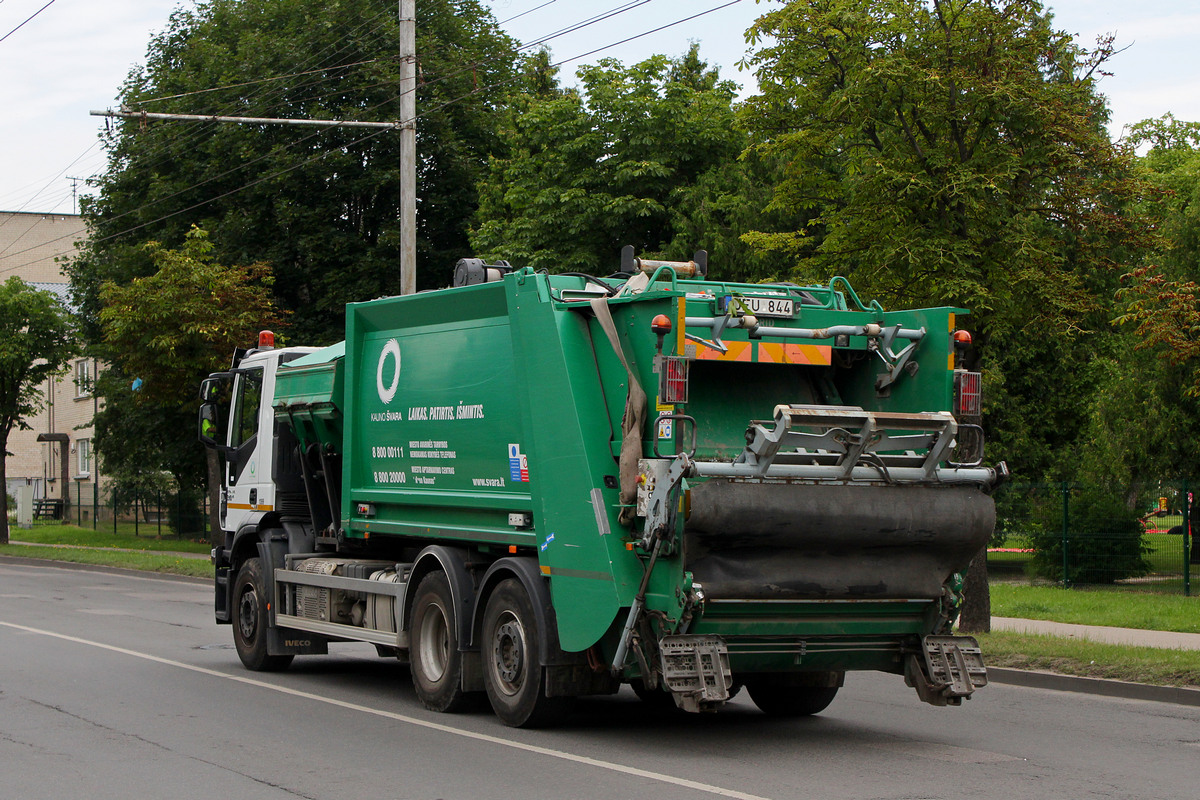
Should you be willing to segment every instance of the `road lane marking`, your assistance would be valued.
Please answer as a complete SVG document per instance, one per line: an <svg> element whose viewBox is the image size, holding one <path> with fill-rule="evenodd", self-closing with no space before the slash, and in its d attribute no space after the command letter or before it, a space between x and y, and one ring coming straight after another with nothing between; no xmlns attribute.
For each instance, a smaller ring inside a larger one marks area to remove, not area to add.
<svg viewBox="0 0 1200 800"><path fill-rule="evenodd" d="M769 800L760 796L621 764L466 730L397 713L319 695L283 686L276 685L241 675L231 674L104 643L0 620L0 626L73 643L80 644L143 660L264 689L299 698L317 701L343 709L365 713L427 729L588 766L677 786L714 795L742 800Z"/></svg>

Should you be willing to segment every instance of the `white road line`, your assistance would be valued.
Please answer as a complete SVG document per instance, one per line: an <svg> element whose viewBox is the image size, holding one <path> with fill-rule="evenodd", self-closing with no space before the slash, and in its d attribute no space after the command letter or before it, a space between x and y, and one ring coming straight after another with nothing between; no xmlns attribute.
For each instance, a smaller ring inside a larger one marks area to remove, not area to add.
<svg viewBox="0 0 1200 800"><path fill-rule="evenodd" d="M369 714L448 734L633 776L720 796L742 800L768 800L759 796L630 766L475 732L379 709L339 700L269 683L241 675L231 674L95 641L8 622L0 621L0 626L105 650L123 655L265 689L300 698L317 701L345 709Z"/></svg>

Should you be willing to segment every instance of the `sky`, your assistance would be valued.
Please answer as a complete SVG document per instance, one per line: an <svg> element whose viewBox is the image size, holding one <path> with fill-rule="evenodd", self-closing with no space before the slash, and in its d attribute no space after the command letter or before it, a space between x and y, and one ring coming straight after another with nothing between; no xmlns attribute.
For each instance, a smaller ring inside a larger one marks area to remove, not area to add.
<svg viewBox="0 0 1200 800"><path fill-rule="evenodd" d="M88 192L81 180L102 172L106 162L96 137L105 120L88 115L90 110L115 107L119 88L132 67L143 62L151 36L164 28L173 9L193 6L189 0L0 0L0 171L0 211L72 213L75 209L73 190ZM682 55L692 39L700 42L702 57L723 69L721 74L752 90L752 78L735 66L747 51L743 31L774 2L715 0L483 0L509 34L527 44L589 19L624 10L570 34L557 36L546 43L568 82L577 66L610 56L629 64L655 53ZM1118 137L1126 124L1171 112L1180 120L1200 121L1200 62L1193 54L1200 37L1200 7L1192 0L1046 0L1058 28L1077 36L1082 45L1091 45L1099 34L1114 32L1120 52L1099 87L1109 99L1113 117L1109 132ZM637 35L670 25L654 34ZM637 36L626 44L607 46Z"/></svg>

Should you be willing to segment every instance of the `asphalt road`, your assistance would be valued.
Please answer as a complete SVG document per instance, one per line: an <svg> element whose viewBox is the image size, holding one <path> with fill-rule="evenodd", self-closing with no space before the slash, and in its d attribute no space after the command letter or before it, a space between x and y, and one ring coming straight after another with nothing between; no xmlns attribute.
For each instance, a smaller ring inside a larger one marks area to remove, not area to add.
<svg viewBox="0 0 1200 800"><path fill-rule="evenodd" d="M898 677L855 673L829 709L817 718L770 721L741 696L720 714L700 716L653 712L629 694L583 701L570 724L550 732L505 729L486 709L454 716L426 712L413 695L406 666L376 658L371 646L337 645L329 657L300 658L286 674L267 675L245 672L232 649L230 629L211 623L211 588L196 582L0 562L0 798L53 798L355 798L598 798L849 798L900 800L980 798L1194 798L1200 795L1200 708L992 684L958 710L925 707Z"/></svg>

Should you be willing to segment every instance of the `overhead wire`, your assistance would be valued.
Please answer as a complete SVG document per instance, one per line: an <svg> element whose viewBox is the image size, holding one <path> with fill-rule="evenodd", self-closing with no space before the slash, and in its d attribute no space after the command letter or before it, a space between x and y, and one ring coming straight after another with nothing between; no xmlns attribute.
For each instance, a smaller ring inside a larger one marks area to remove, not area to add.
<svg viewBox="0 0 1200 800"><path fill-rule="evenodd" d="M519 45L517 49L519 51L542 45L549 41L559 37L582 29L591 25L611 18L653 1L651 0L629 0L629 1L594 15L590 17L540 37L530 42ZM464 74L473 72L478 68L485 65L486 62L478 61L473 63L464 65L458 69L435 78L425 80L421 83L424 87L428 87ZM362 87L358 87L359 92L366 89L376 88L382 85L386 85L386 81ZM310 101L315 100L320 100L337 93L337 90L325 94L314 97L308 98ZM371 23L374 19L378 19L385 12L382 12L356 28L353 32L359 30L366 25ZM380 103L365 110L374 110L387 103ZM551 3L543 3L542 5L530 10L531 11L544 7ZM155 202L161 202L166 199L170 199L171 195L164 198L158 198ZM304 86L299 87L290 87L294 91L300 89L307 88ZM298 141L297 144L302 143L311 137L306 137ZM318 59L323 54L319 53L313 57ZM202 135L200 131L195 132L196 137ZM249 103L243 103L242 106L249 106ZM342 48L339 52L343 52L347 48ZM322 82L327 79L321 81L317 81L310 84ZM268 110L275 107L269 105ZM397 100L403 94L396 96ZM467 97L472 96L469 94L463 97ZM228 173L222 173L222 177ZM213 114L216 115L226 115L224 114ZM153 165L154 161L149 164Z"/></svg>
<svg viewBox="0 0 1200 800"><path fill-rule="evenodd" d="M0 44L23 27L52 5L57 0L51 0L18 25L0 38Z"/></svg>
<svg viewBox="0 0 1200 800"><path fill-rule="evenodd" d="M554 4L558 0L548 0L540 5L497 22L497 26L502 26L515 20Z"/></svg>
<svg viewBox="0 0 1200 800"><path fill-rule="evenodd" d="M335 58L357 46L354 40L355 35L373 25L382 17L389 17L395 12L390 7L360 22L345 32L338 43L331 43L309 54L297 65L300 73L315 73L345 70L357 64L327 65L317 69L313 66L325 58ZM266 115L284 101L279 98L283 92L295 93L322 81L318 80L286 87L267 87L255 93L219 104L211 113L215 116L231 115L234 111L247 107L263 109L262 115ZM151 169L174 158L210 135L210 125L190 125L188 131L172 137L162 152L142 159L142 164ZM167 96L138 102L151 102L168 99ZM322 80L333 81L341 76L333 75ZM238 88L236 84L215 89ZM317 39L315 33L310 40ZM252 85L257 82L247 82Z"/></svg>
<svg viewBox="0 0 1200 800"><path fill-rule="evenodd" d="M321 160L335 151L328 150L210 198L98 239L93 241L103 242L135 231L214 202ZM724 3L626 38L556 62L552 66L560 66L698 18L741 2L741 0L730 0ZM502 86L513 81L515 77L474 88L468 92L417 114L415 120L463 101L484 91ZM192 189L268 158L270 154L265 154L187 188ZM188 190L182 190L116 216L110 221L131 215L177 196ZM372 132L350 142L339 144L336 149L348 149L386 133L385 129ZM290 146L303 143L338 126L331 126L299 139ZM644 4L652 0L636 0L619 8L627 10ZM556 36L579 29L580 25L574 25L553 34ZM397 99L398 95L364 110L370 111ZM605 13L591 19L595 21L608 18L614 14ZM543 37L535 43L541 43L553 37ZM16 255L28 251L19 251Z"/></svg>
<svg viewBox="0 0 1200 800"><path fill-rule="evenodd" d="M7 224L16 218L15 214L23 213L30 204L45 192L60 177L73 167L97 146L98 142L95 142L43 186L44 187L27 200L24 205L10 216L0 219L0 229L4 228ZM1 258L14 246L32 231L31 226L11 240L0 251ZM0 270L0 272L11 271L14 267L7 270ZM28 249L18 252L27 252Z"/></svg>
<svg viewBox="0 0 1200 800"><path fill-rule="evenodd" d="M307 72L311 74L343 71L353 64L327 64L319 68L315 66L323 61L335 59L358 46L355 37L365 29L370 29L380 18L389 17L395 12L388 7L363 20L343 33L338 42L330 43L311 52L297 64L298 72ZM221 103L212 111L213 115L231 115L234 111L246 108L261 109L260 115L265 116L285 102L284 94L294 94L325 80L332 81L341 77L335 74L322 79L289 86L280 86L277 80L274 86L264 86L254 93ZM193 126L190 135L186 133L172 140L172 150L181 151L206 137L208 133L204 126ZM151 98L142 102L153 102L167 98ZM315 33L308 38L315 44L317 38ZM156 162L152 160L146 162L147 166L154 167ZM309 45L301 45L298 49L308 49ZM216 87L217 89L238 88L234 87Z"/></svg>
<svg viewBox="0 0 1200 800"><path fill-rule="evenodd" d="M538 39L521 47L526 48L539 45L554 38L576 31L595 23L610 18L619 14L650 2L652 0L634 0L561 29ZM195 188L220 179L237 170L242 169L268 157L268 154L239 165L216 175L212 176L201 182L188 187L188 188L164 197L154 199L153 204L161 203ZM476 89L455 99L443 103L434 110L438 110L477 94L481 91L503 85L504 81L476 88ZM427 86L434 83L464 74L470 71L470 65L438 78L424 82ZM326 129L303 137L292 144L294 146L305 142L320 135L330 129ZM136 213L150 206L150 203L117 216L116 219ZM129 230L136 230L147 225L176 215L172 214L166 217L137 226ZM369 111L374 110L390 101L386 100L378 104L365 110ZM210 199L213 202L229 194L222 194ZM353 146L359 142L354 142L349 145L341 145L345 147ZM363 88L374 88L380 84ZM121 235L122 231L111 236ZM398 95L392 99L393 101L401 95ZM423 115L417 114L418 119ZM103 241L110 237L97 241Z"/></svg>

